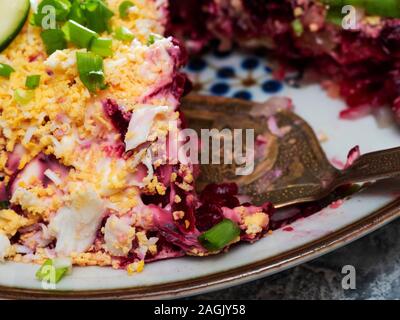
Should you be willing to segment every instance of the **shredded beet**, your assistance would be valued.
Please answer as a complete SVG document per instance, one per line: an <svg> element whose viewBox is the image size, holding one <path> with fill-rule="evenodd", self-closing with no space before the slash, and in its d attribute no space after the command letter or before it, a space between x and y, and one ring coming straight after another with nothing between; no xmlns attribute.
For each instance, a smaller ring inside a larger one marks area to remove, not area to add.
<svg viewBox="0 0 400 320"><path fill-rule="evenodd" d="M253 206L249 203L241 203L237 197L239 192L238 187L235 183L223 183L221 184L210 184L206 186L200 195L200 199L202 203L200 207L196 209L196 227L201 231L206 231L221 221L224 217L223 210L226 210L226 208L233 209L240 206L249 207ZM272 203L266 202L261 207L262 211L270 216L274 213L275 210Z"/></svg>
<svg viewBox="0 0 400 320"><path fill-rule="evenodd" d="M238 195L238 186L234 183L227 183L217 184L213 183L206 186L200 195L200 200L204 203L214 203L231 208L233 208L240 205L239 201L236 196Z"/></svg>
<svg viewBox="0 0 400 320"><path fill-rule="evenodd" d="M221 207L219 205L211 203L206 203L202 205L196 210L196 226L198 230L202 232L208 230L223 220L223 216Z"/></svg>
<svg viewBox="0 0 400 320"><path fill-rule="evenodd" d="M150 262L168 259L181 257L185 255L185 252L179 247L168 242L165 238L161 233L157 232L153 236L158 238L157 245L158 250L156 255L153 255L149 253L146 256L145 262Z"/></svg>
<svg viewBox="0 0 400 320"><path fill-rule="evenodd" d="M347 158L347 161L345 165L345 168L347 168L351 166L360 156L360 149L358 145L354 147L349 151Z"/></svg>
<svg viewBox="0 0 400 320"><path fill-rule="evenodd" d="M222 207L227 207L231 209L240 205L240 203L237 197L238 193L238 186L234 183L225 183L221 184L210 184L206 186L200 195L200 199L202 204L196 211L196 224L197 228L201 231L205 231L209 229L216 224L223 220L223 216Z"/></svg>
<svg viewBox="0 0 400 320"><path fill-rule="evenodd" d="M103 101L103 106L105 114L109 117L112 123L115 128L121 135L124 139L127 132L129 125L130 120L131 118L131 114L123 110L114 100L110 99L105 99L107 100Z"/></svg>

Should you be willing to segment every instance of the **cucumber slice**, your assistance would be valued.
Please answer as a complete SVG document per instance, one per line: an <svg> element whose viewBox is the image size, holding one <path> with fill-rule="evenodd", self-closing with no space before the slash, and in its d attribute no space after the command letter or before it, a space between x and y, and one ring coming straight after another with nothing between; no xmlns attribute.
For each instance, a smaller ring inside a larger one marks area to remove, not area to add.
<svg viewBox="0 0 400 320"><path fill-rule="evenodd" d="M30 7L30 0L0 0L0 52L4 50L12 41L18 34L22 28L28 16Z"/></svg>

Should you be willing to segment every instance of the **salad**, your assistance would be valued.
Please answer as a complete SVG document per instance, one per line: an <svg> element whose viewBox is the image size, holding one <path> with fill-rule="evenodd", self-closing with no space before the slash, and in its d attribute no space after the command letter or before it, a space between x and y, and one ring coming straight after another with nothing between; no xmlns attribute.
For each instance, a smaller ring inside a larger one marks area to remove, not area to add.
<svg viewBox="0 0 400 320"><path fill-rule="evenodd" d="M109 266L133 273L143 271L144 263L186 255L203 256L219 253L238 241L255 241L267 233L272 206L268 203L261 207L239 203L237 186L232 184L210 185L199 195L195 194L196 169L189 159L173 162L165 141L167 137L174 137L184 126L179 108L179 100L188 88L186 77L180 70L186 60L186 52L176 39L164 36L168 18L167 1L44 0L40 1L16 0L11 3L0 0L0 19L8 28L1 28L0 43L3 50L0 55L0 163L1 169L0 260L42 264L36 278L43 279L45 267L52 266L56 271L55 282L59 281L71 265L86 266Z"/></svg>

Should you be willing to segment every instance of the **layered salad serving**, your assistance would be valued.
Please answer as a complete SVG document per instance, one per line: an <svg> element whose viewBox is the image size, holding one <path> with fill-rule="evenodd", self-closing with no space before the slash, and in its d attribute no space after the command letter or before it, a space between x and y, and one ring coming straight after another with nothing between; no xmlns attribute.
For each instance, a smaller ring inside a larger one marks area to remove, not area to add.
<svg viewBox="0 0 400 320"><path fill-rule="evenodd" d="M200 196L194 193L195 169L189 159L172 159L174 146L179 147L178 134L184 123L179 110L179 100L187 88L186 77L179 71L186 59L185 51L173 37L163 37L169 14L167 1L48 0L38 1L0 1L0 44L4 49L0 56L0 164L1 170L0 259L56 267L57 282L71 265L88 266L112 266L132 273L141 271L146 262L186 255L203 256L218 253L237 241L255 241L268 231L270 204L260 207L241 205L237 197L237 185L209 185ZM37 275L40 280L43 276L40 269Z"/></svg>
<svg viewBox="0 0 400 320"><path fill-rule="evenodd" d="M199 168L185 155L175 156L182 142L179 134L185 127L185 120L179 108L181 97L190 91L190 83L180 68L186 64L187 52L197 54L216 40L221 51L236 45L248 48L266 48L281 58L282 70L293 68L317 71L318 78L332 95L344 97L349 108L340 115L345 118L354 118L371 112L383 105L391 106L395 116L400 118L400 5L398 1L348 0L144 0L0 0L0 260L41 264L36 277L44 280L46 265L56 269L52 282L58 282L72 266L108 266L133 273L142 271L147 262L187 255L206 256L226 251L233 243L255 241L283 224L273 219L273 203L255 206L243 201L235 184L209 185L199 194L194 191ZM321 208L301 207L291 219L308 215ZM343 15L343 6L348 6L347 16ZM357 7L356 16L352 15L352 7Z"/></svg>

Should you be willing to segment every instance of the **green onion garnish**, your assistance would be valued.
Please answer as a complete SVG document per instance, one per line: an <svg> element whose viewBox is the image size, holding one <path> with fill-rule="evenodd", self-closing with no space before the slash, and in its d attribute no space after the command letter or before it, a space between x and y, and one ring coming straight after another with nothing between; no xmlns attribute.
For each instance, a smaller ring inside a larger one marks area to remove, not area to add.
<svg viewBox="0 0 400 320"><path fill-rule="evenodd" d="M117 28L115 32L115 38L122 41L132 41L134 38L134 34L127 28L122 26L118 28Z"/></svg>
<svg viewBox="0 0 400 320"><path fill-rule="evenodd" d="M38 7L38 12L34 14L31 23L35 25L40 26L45 30L42 33L42 38L46 46L48 54L50 54L57 50L65 49L67 46L67 41L71 42L81 48L85 48L89 49L93 39L97 38L99 33L106 31L111 31L109 21L114 14L107 6L103 0L43 0ZM47 7L55 8L56 18L57 24L50 26L49 19L50 13ZM61 27L61 22L68 21ZM45 26L47 22L49 26Z"/></svg>
<svg viewBox="0 0 400 320"><path fill-rule="evenodd" d="M292 21L292 26L294 33L295 31L296 36L300 37L303 34L304 30L303 26L300 20L298 19L296 19Z"/></svg>
<svg viewBox="0 0 400 320"><path fill-rule="evenodd" d="M77 55L77 64L80 78L84 85L92 92L96 92L97 90L101 90L106 88L105 79L103 68L103 61L102 57L98 55L93 53L89 53L77 52L76 57Z"/></svg>
<svg viewBox="0 0 400 320"><path fill-rule="evenodd" d="M70 259L58 259L47 259L36 273L36 278L41 281L45 281L49 283L56 284L71 270L72 266Z"/></svg>
<svg viewBox="0 0 400 320"><path fill-rule="evenodd" d="M158 40L162 39L162 37L156 34L151 34L148 39L147 44L147 46L149 46L155 43L157 39Z"/></svg>
<svg viewBox="0 0 400 320"><path fill-rule="evenodd" d="M0 76L6 78L10 78L11 73L15 72L15 71L10 65L6 64L0 63Z"/></svg>
<svg viewBox="0 0 400 320"><path fill-rule="evenodd" d="M0 209L8 209L10 205L9 201L0 201Z"/></svg>
<svg viewBox="0 0 400 320"><path fill-rule="evenodd" d="M34 91L32 90L16 89L14 92L14 98L17 103L21 105L25 105L32 101L34 98Z"/></svg>
<svg viewBox="0 0 400 320"><path fill-rule="evenodd" d="M95 53L103 57L107 57L112 56L113 53L112 48L112 39L100 38L96 38L92 41L90 50Z"/></svg>
<svg viewBox="0 0 400 320"><path fill-rule="evenodd" d="M80 0L73 0L72 5L69 16L68 15L68 20L73 20L77 22L82 25L86 25L86 18L83 11L82 6L82 2L81 4Z"/></svg>
<svg viewBox="0 0 400 320"><path fill-rule="evenodd" d="M149 46L155 43L155 36L152 34L151 34L148 39L147 44Z"/></svg>
<svg viewBox="0 0 400 320"><path fill-rule="evenodd" d="M49 13L46 9L50 7L55 9L56 19L58 21L66 21L71 9L71 4L69 0L42 0L39 5L37 12L33 17L33 24L37 26L42 26L42 22L49 17Z"/></svg>
<svg viewBox="0 0 400 320"><path fill-rule="evenodd" d="M98 34L92 30L91 30L80 24L72 20L70 20L62 27L62 31L64 32L66 39L81 48L85 48L89 49L92 41L93 39L98 37Z"/></svg>
<svg viewBox="0 0 400 320"><path fill-rule="evenodd" d="M61 30L57 29L50 29L41 32L41 37L45 45L46 49L48 55L50 55L56 51L57 50L62 50L67 48L67 43L65 39L64 33Z"/></svg>
<svg viewBox="0 0 400 320"><path fill-rule="evenodd" d="M101 33L105 31L110 31L109 21L114 14L106 5L102 0L87 0L82 3L83 11L84 15L86 19L86 24L88 28L96 32Z"/></svg>
<svg viewBox="0 0 400 320"><path fill-rule="evenodd" d="M34 89L38 87L40 83L40 80L41 76L39 75L31 75L26 78L26 84L25 84L28 89Z"/></svg>
<svg viewBox="0 0 400 320"><path fill-rule="evenodd" d="M232 221L233 220L225 219L210 229L199 236L198 240L207 250L212 251L216 251L222 249L233 241L240 236L240 229L237 224Z"/></svg>
<svg viewBox="0 0 400 320"><path fill-rule="evenodd" d="M134 6L134 3L130 1L124 1L120 4L119 9L120 16L123 20L124 19L128 17L128 9Z"/></svg>

